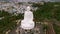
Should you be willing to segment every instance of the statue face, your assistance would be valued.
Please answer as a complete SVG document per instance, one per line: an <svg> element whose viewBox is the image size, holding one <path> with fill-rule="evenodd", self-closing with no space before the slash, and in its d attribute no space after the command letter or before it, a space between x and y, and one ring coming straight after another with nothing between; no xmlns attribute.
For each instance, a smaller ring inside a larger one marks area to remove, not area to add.
<svg viewBox="0 0 60 34"><path fill-rule="evenodd" d="M29 5L27 8L27 11L31 11L29 10L31 9Z"/></svg>

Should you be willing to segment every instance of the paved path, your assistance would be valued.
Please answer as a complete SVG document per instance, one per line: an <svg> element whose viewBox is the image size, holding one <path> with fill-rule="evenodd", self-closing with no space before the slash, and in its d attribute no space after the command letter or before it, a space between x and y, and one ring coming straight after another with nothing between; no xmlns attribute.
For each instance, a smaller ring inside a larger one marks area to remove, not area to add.
<svg viewBox="0 0 60 34"><path fill-rule="evenodd" d="M53 28L53 26L50 22L48 25L49 27L47 31L47 34L55 34L55 32Z"/></svg>

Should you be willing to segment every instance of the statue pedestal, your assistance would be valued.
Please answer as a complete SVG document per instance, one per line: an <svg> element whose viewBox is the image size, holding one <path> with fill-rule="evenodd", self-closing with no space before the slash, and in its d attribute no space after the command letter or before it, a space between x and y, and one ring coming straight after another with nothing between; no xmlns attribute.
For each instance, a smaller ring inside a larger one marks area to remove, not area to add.
<svg viewBox="0 0 60 34"><path fill-rule="evenodd" d="M33 29L34 27L34 22L32 21L22 20L21 23L21 28L24 29Z"/></svg>

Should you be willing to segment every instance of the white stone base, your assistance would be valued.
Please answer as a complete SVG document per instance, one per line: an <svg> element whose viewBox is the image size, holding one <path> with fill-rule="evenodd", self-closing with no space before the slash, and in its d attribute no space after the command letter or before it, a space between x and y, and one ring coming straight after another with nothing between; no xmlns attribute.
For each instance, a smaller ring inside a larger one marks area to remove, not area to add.
<svg viewBox="0 0 60 34"><path fill-rule="evenodd" d="M21 26L19 26L23 29L33 29L35 25L33 21L29 21L23 20L21 22Z"/></svg>

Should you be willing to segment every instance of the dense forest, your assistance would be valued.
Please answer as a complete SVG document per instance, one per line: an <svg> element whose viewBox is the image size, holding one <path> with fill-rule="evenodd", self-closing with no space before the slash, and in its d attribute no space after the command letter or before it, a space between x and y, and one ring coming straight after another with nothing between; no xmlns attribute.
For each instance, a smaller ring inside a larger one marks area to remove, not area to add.
<svg viewBox="0 0 60 34"><path fill-rule="evenodd" d="M1 11L0 12L0 17L4 17L4 19L0 20L0 34L5 34L6 31L11 30L12 30L17 26L16 21L16 20L24 18L22 16L22 14L20 14L17 16L14 15L13 17L12 14L9 13L3 10Z"/></svg>
<svg viewBox="0 0 60 34"><path fill-rule="evenodd" d="M56 2L54 3L53 1L52 3L49 2L48 3L44 3L44 5L42 5L38 3L37 4L33 3L33 5L32 5L33 7L38 7L38 9L32 13L34 13L34 18L35 18L35 21L52 20L53 21L56 20L55 22L56 22L56 24L55 23L53 25L54 30L55 30L56 34L60 34L60 26L59 25L57 25L57 23L60 24L60 23L58 23L58 22L60 22L60 3L59 2ZM45 29L47 29L48 28L48 26L44 26ZM57 21L57 22L56 22Z"/></svg>

